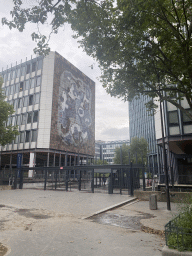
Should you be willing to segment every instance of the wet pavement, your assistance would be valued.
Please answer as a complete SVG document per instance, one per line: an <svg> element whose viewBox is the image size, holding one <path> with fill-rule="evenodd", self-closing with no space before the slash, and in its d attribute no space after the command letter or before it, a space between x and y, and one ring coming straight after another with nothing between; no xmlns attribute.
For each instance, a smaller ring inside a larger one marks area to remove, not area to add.
<svg viewBox="0 0 192 256"><path fill-rule="evenodd" d="M153 215L146 213L140 213L140 216L126 216L119 214L108 213L105 213L98 215L91 218L89 219L100 224L107 225L111 225L121 227L126 229L137 230L141 230L142 225L140 221L142 220L140 219L148 219L153 217Z"/></svg>

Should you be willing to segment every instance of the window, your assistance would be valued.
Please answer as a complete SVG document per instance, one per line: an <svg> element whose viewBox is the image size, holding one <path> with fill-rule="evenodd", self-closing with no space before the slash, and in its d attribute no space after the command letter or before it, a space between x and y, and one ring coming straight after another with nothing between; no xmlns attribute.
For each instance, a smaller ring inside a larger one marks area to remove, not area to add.
<svg viewBox="0 0 192 256"><path fill-rule="evenodd" d="M18 100L18 108L22 108L23 106L23 100L24 99L20 98Z"/></svg>
<svg viewBox="0 0 192 256"><path fill-rule="evenodd" d="M184 125L188 125L192 124L192 120L183 112L183 123ZM192 114L192 110L190 109L185 109L191 114Z"/></svg>
<svg viewBox="0 0 192 256"><path fill-rule="evenodd" d="M42 69L43 60L41 59L39 59L38 64L38 70Z"/></svg>
<svg viewBox="0 0 192 256"><path fill-rule="evenodd" d="M15 78L16 73L14 69L12 72L12 79L16 79Z"/></svg>
<svg viewBox="0 0 192 256"><path fill-rule="evenodd" d="M169 125L172 126L178 126L178 115L177 111L173 111L168 113L169 121Z"/></svg>
<svg viewBox="0 0 192 256"><path fill-rule="evenodd" d="M35 79L33 77L31 80L31 88L34 88L35 86Z"/></svg>
<svg viewBox="0 0 192 256"><path fill-rule="evenodd" d="M14 144L17 144L18 143L20 139L19 135L18 134L15 138Z"/></svg>
<svg viewBox="0 0 192 256"><path fill-rule="evenodd" d="M29 74L30 72L30 64L27 64L27 69L26 74Z"/></svg>
<svg viewBox="0 0 192 256"><path fill-rule="evenodd" d="M41 77L39 77L41 76L37 77L36 86L37 87L41 85Z"/></svg>
<svg viewBox="0 0 192 256"><path fill-rule="evenodd" d="M28 90L30 87L30 80L26 80L25 85L25 90Z"/></svg>
<svg viewBox="0 0 192 256"><path fill-rule="evenodd" d="M14 85L10 86L10 94L12 95L14 93L13 86Z"/></svg>
<svg viewBox="0 0 192 256"><path fill-rule="evenodd" d="M16 74L17 79L19 76L20 78L20 70L21 72L20 68L18 68Z"/></svg>
<svg viewBox="0 0 192 256"><path fill-rule="evenodd" d="M8 96L9 96L10 87L7 87L5 91L5 95Z"/></svg>
<svg viewBox="0 0 192 256"><path fill-rule="evenodd" d="M29 95L29 106L32 105L33 105L33 95Z"/></svg>
<svg viewBox="0 0 192 256"><path fill-rule="evenodd" d="M15 99L14 104L14 109L17 110L18 106L18 99Z"/></svg>
<svg viewBox="0 0 192 256"><path fill-rule="evenodd" d="M38 121L38 111L34 111L33 114L33 123Z"/></svg>
<svg viewBox="0 0 192 256"><path fill-rule="evenodd" d="M23 131L21 132L20 133L20 143L24 143L24 131Z"/></svg>
<svg viewBox="0 0 192 256"><path fill-rule="evenodd" d="M16 120L16 125L19 125L17 126L21 125L21 115L17 115Z"/></svg>
<svg viewBox="0 0 192 256"><path fill-rule="evenodd" d="M29 142L30 138L30 131L26 131L26 135L25 142Z"/></svg>
<svg viewBox="0 0 192 256"><path fill-rule="evenodd" d="M32 122L32 112L29 112L27 115L27 122L28 124Z"/></svg>
<svg viewBox="0 0 192 256"><path fill-rule="evenodd" d="M35 95L35 104L38 104L40 99L40 94L39 93Z"/></svg>
<svg viewBox="0 0 192 256"><path fill-rule="evenodd" d="M36 62L33 62L32 65L32 71L33 73L36 69Z"/></svg>
<svg viewBox="0 0 192 256"><path fill-rule="evenodd" d="M25 66L22 66L21 69L21 75L24 76L25 74Z"/></svg>
<svg viewBox="0 0 192 256"><path fill-rule="evenodd" d="M37 140L37 130L32 130L32 137L31 141L34 142L38 141Z"/></svg>
<svg viewBox="0 0 192 256"><path fill-rule="evenodd" d="M22 114L21 120L21 124L24 125L26 124L26 113L24 114Z"/></svg>
<svg viewBox="0 0 192 256"><path fill-rule="evenodd" d="M15 94L16 92L17 94L20 90L20 84L18 82L14 87Z"/></svg>
<svg viewBox="0 0 192 256"><path fill-rule="evenodd" d="M12 119L12 126L15 126L16 124L16 116L13 116Z"/></svg>
<svg viewBox="0 0 192 256"><path fill-rule="evenodd" d="M7 80L10 80L10 73L9 71L7 78Z"/></svg>
<svg viewBox="0 0 192 256"><path fill-rule="evenodd" d="M27 107L28 105L28 99L29 97L27 95L25 98L24 96L23 107Z"/></svg>
<svg viewBox="0 0 192 256"><path fill-rule="evenodd" d="M20 85L19 91L23 91L24 83L22 82L21 81L19 85Z"/></svg>

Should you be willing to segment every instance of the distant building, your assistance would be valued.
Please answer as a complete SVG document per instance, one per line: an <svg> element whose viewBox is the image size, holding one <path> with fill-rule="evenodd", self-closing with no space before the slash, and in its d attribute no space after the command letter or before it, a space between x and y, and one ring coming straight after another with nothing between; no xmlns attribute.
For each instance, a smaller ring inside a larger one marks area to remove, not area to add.
<svg viewBox="0 0 192 256"><path fill-rule="evenodd" d="M45 58L41 56L16 65L8 69L2 71L1 74L4 80L3 87L6 97L6 101L14 106L15 112L8 120L7 125L18 125L19 130L19 134L13 142L3 147L0 146L0 166L4 166L8 164L11 166L17 163L17 154L22 152L22 164L33 166L51 166L74 165L85 158L93 159L95 151L95 83L74 66L68 61L56 52L52 52Z"/></svg>
<svg viewBox="0 0 192 256"><path fill-rule="evenodd" d="M129 145L129 140L122 140L118 141L110 141L106 142L102 141L95 141L95 158L96 160L100 159L104 161L105 160L110 164L114 164L115 150L117 148L123 145L124 144Z"/></svg>

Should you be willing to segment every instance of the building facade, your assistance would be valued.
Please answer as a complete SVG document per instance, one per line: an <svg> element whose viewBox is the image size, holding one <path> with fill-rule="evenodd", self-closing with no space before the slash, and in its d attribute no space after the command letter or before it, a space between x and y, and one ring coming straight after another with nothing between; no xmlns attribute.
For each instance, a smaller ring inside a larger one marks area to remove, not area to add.
<svg viewBox="0 0 192 256"><path fill-rule="evenodd" d="M192 120L183 112L172 104L168 102L162 102L162 115L164 130L164 134L165 146L167 154L167 164L170 180L170 181L181 184L192 184ZM155 116L155 126L158 149L159 161L159 166L162 174L164 174L164 164L162 152L162 141L161 122L160 107L159 107ZM185 98L182 100L180 100L179 104L188 111L191 111L188 104Z"/></svg>
<svg viewBox="0 0 192 256"><path fill-rule="evenodd" d="M140 98L135 98L130 102L129 103L129 126L130 140L135 137L141 138L142 137L146 139L148 143L148 165L150 169L150 171L156 173L158 172L157 153L156 135L155 128L155 119L153 114L147 110L145 105L150 99L148 96L144 95L140 95Z"/></svg>
<svg viewBox="0 0 192 256"><path fill-rule="evenodd" d="M1 157L1 161L0 166L13 165L17 163L17 154L22 152L22 164L33 166L52 166L73 165L79 163L79 160L90 158L94 158L95 148L95 83L64 58L56 52L50 52L48 56L44 57L40 56L14 66L1 72L4 81L3 88L6 97L6 101L14 106L15 112L8 120L7 125L18 125L19 134L13 142L3 147L0 147Z"/></svg>
<svg viewBox="0 0 192 256"><path fill-rule="evenodd" d="M108 164L114 164L115 150L115 149L120 147L124 144L129 145L129 140L121 140L119 141L111 141L107 142L101 141L96 141L95 144L95 159L97 160L99 159L103 161L107 161Z"/></svg>

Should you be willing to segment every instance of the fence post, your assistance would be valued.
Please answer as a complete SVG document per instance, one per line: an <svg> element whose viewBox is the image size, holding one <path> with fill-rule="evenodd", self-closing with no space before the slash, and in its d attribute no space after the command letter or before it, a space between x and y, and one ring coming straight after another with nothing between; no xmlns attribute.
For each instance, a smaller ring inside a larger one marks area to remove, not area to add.
<svg viewBox="0 0 192 256"><path fill-rule="evenodd" d="M47 169L43 170L45 171L44 174L44 190L46 190L47 176Z"/></svg>
<svg viewBox="0 0 192 256"><path fill-rule="evenodd" d="M79 170L79 185L78 186L80 192L81 189L81 170Z"/></svg>
<svg viewBox="0 0 192 256"><path fill-rule="evenodd" d="M133 196L133 189L134 191L133 185L134 187L133 180L133 173L132 162L131 160L130 173L130 195Z"/></svg>
<svg viewBox="0 0 192 256"><path fill-rule="evenodd" d="M111 168L111 173L109 177L108 191L108 194L113 194L113 185L112 181L113 177L113 171Z"/></svg>
<svg viewBox="0 0 192 256"><path fill-rule="evenodd" d="M68 176L68 170L66 170L65 173L65 181L66 191L68 191L68 181L69 177L68 179L69 174Z"/></svg>
<svg viewBox="0 0 192 256"><path fill-rule="evenodd" d="M22 189L23 187L23 171L24 170L20 169L20 178L19 189Z"/></svg>
<svg viewBox="0 0 192 256"><path fill-rule="evenodd" d="M15 174L14 185L14 189L17 189L17 174L18 170L15 170Z"/></svg>
<svg viewBox="0 0 192 256"><path fill-rule="evenodd" d="M55 191L57 188L57 170L55 170Z"/></svg>
<svg viewBox="0 0 192 256"><path fill-rule="evenodd" d="M143 168L142 169L143 183L143 191L147 190L146 189L145 182L145 165L143 163L143 154L142 156L142 164Z"/></svg>
<svg viewBox="0 0 192 256"><path fill-rule="evenodd" d="M94 168L92 171L92 175L91 188L93 194L94 192Z"/></svg>

